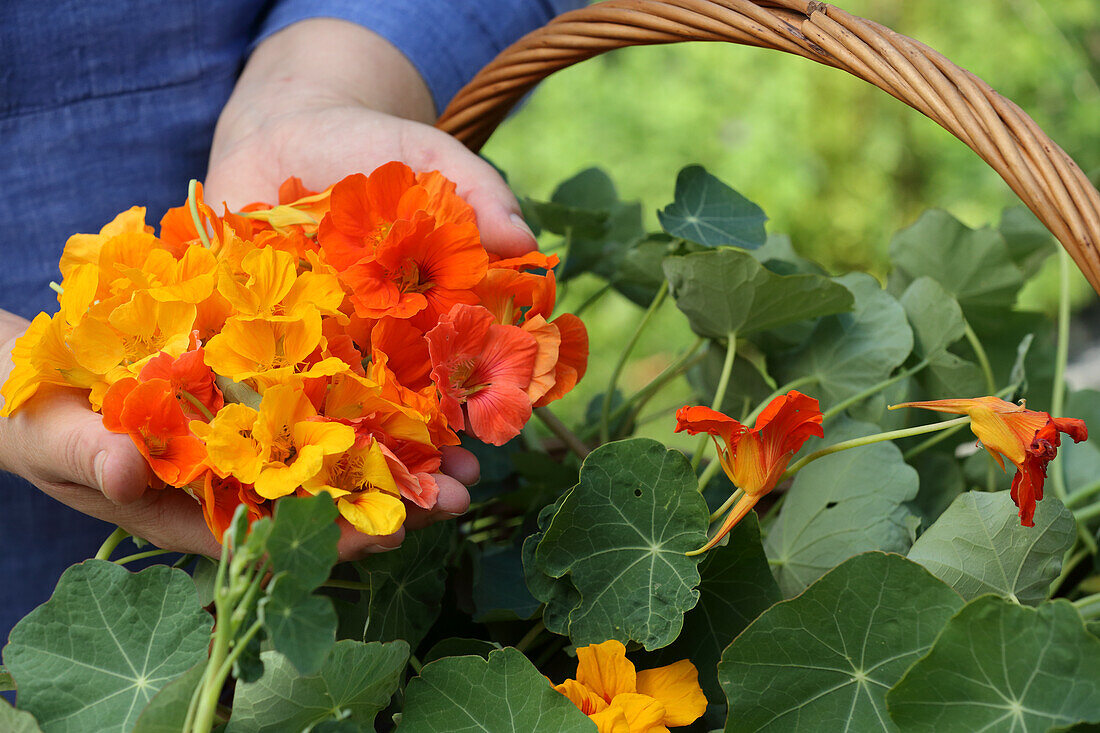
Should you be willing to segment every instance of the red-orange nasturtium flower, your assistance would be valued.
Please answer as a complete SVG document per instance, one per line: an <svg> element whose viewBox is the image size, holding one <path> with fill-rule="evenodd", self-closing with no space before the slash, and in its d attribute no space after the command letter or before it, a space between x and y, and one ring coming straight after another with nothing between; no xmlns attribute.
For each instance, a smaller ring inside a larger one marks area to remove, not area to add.
<svg viewBox="0 0 1100 733"><path fill-rule="evenodd" d="M682 660L663 667L640 671L625 657L625 646L619 641L611 640L606 642L577 648L578 667L575 679L569 679L554 688L567 697L596 724L599 733L668 733L668 728L689 725L705 713L707 701L698 683L698 671L690 661Z"/></svg>
<svg viewBox="0 0 1100 733"><path fill-rule="evenodd" d="M483 307L458 304L440 318L438 325L426 334L433 367L432 376L441 393L440 406L452 428L467 429L485 442L500 446L517 435L531 415L532 407L527 391L532 379L538 347L535 337L520 328L496 323L491 313ZM468 426L463 414L464 405L468 416Z"/></svg>
<svg viewBox="0 0 1100 733"><path fill-rule="evenodd" d="M676 432L687 430L690 434L709 433L714 440L721 466L734 484L744 492L744 496L734 505L716 534L699 552L709 549L724 537L752 508L760 499L775 487L792 457L811 436L823 437L822 417L817 400L794 390L771 401L759 415L752 429L721 413L703 406L686 406L678 409Z"/></svg>
<svg viewBox="0 0 1100 733"><path fill-rule="evenodd" d="M1015 404L996 397L987 396L978 398L941 400L903 403L890 408L915 407L953 414L968 414L971 418L971 429L1000 466L1004 469L1003 455L1018 468L1011 487L1011 497L1019 509L1019 517L1023 526L1034 526L1033 518L1036 502L1042 499L1047 464L1055 457L1060 443L1060 433L1067 433L1076 443L1088 438L1084 420L1073 418L1055 418L1045 412L1028 410L1023 404Z"/></svg>

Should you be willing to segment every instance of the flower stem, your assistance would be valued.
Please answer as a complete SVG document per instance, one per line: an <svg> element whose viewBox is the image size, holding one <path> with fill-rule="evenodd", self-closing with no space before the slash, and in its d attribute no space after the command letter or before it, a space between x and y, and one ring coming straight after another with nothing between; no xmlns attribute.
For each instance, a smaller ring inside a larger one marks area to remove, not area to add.
<svg viewBox="0 0 1100 733"><path fill-rule="evenodd" d="M139 560L166 554L171 554L175 551L160 549L156 549L129 555L114 561L113 562L118 565L122 565Z"/></svg>
<svg viewBox="0 0 1100 733"><path fill-rule="evenodd" d="M423 665L420 661L415 655L410 653L407 664L414 670L414 672L418 675L422 672Z"/></svg>
<svg viewBox="0 0 1100 733"><path fill-rule="evenodd" d="M1065 375L1068 359L1070 312L1070 257L1063 247L1059 247L1060 275L1059 302L1057 332L1057 342L1051 402L1051 414L1055 417L1063 417L1065 394ZM1060 461L1055 461L1053 466L1052 485L1056 495L1063 503L1068 499L1064 472Z"/></svg>
<svg viewBox="0 0 1100 733"><path fill-rule="evenodd" d="M98 550L94 558L101 560L109 560L110 556L121 542L131 535L120 527L116 527L116 529L107 537Z"/></svg>
<svg viewBox="0 0 1100 733"><path fill-rule="evenodd" d="M636 345L643 331L662 304L668 293L669 287L666 279L662 284L621 354L614 368L606 391L603 397L600 425L600 443L609 442L611 402L619 378L628 358Z"/></svg>
<svg viewBox="0 0 1100 733"><path fill-rule="evenodd" d="M990 362L987 354L977 335L968 322L964 320L966 338L974 351L985 380L988 394L992 394L996 391L996 386Z"/></svg>
<svg viewBox="0 0 1100 733"><path fill-rule="evenodd" d="M790 466L780 479L780 482L791 477L812 461L840 451L880 442L914 436L947 429L956 426L961 426L969 423L971 419L968 415L959 418L921 426L885 432L841 442L818 450L804 457Z"/></svg>
<svg viewBox="0 0 1100 733"><path fill-rule="evenodd" d="M716 474L721 467L721 462L716 458L710 462L699 476L698 483L698 490L701 494L705 489L709 482Z"/></svg>
<svg viewBox="0 0 1100 733"><path fill-rule="evenodd" d="M917 373L929 365L930 360L926 358L912 368L903 371L835 405L824 412L822 418L826 421L847 409L884 390L896 383Z"/></svg>
<svg viewBox="0 0 1100 733"><path fill-rule="evenodd" d="M192 220L203 246L207 249L211 249L211 244L207 234L205 226L200 217L197 204L197 180L191 179L188 186L188 205Z"/></svg>
<svg viewBox="0 0 1100 733"><path fill-rule="evenodd" d="M718 509L711 513L708 522L713 523L723 517L726 513L745 493L742 489L737 488L731 495Z"/></svg>
<svg viewBox="0 0 1100 733"><path fill-rule="evenodd" d="M1100 502L1097 502L1073 513L1079 524L1087 522L1100 516Z"/></svg>
<svg viewBox="0 0 1100 733"><path fill-rule="evenodd" d="M724 402L736 356L736 343L737 335L735 331L730 331L727 336L726 352L722 370L711 407L712 410L719 410ZM693 470L698 468L706 449L710 436L701 435L691 463Z"/></svg>
<svg viewBox="0 0 1100 733"><path fill-rule="evenodd" d="M1100 481L1095 482L1073 492L1066 497L1065 503L1068 508L1095 494L1100 492Z"/></svg>
<svg viewBox="0 0 1100 733"><path fill-rule="evenodd" d="M539 620L515 645L515 649L525 653L527 649L538 637L546 628L543 621Z"/></svg>
<svg viewBox="0 0 1100 733"><path fill-rule="evenodd" d="M1082 617L1086 620L1091 620L1095 618L1100 618L1100 593L1090 595L1080 598L1072 602Z"/></svg>
<svg viewBox="0 0 1100 733"><path fill-rule="evenodd" d="M954 435L964 428L964 424L959 426L946 430L923 441L903 454L903 459L907 461L919 454Z"/></svg>
<svg viewBox="0 0 1100 733"><path fill-rule="evenodd" d="M574 433L555 415L546 406L535 408L533 412L554 435L561 439L566 446L583 461L591 451L578 436Z"/></svg>
<svg viewBox="0 0 1100 733"><path fill-rule="evenodd" d="M579 305L572 313L578 317L590 307L600 300L611 290L612 286L608 283L597 290Z"/></svg>

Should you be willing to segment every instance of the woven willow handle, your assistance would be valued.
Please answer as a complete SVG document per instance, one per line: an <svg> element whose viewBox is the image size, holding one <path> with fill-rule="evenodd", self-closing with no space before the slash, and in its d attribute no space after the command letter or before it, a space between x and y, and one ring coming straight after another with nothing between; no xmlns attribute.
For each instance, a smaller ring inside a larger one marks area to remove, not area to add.
<svg viewBox="0 0 1100 733"><path fill-rule="evenodd" d="M1022 110L973 75L921 43L817 0L608 0L561 15L506 49L457 94L436 125L477 151L515 103L541 79L574 63L624 46L674 43L684 41L725 41L786 51L846 71L874 85L916 109L959 138L991 166L1066 248L1096 291L1100 294L1100 196L1081 170Z"/></svg>

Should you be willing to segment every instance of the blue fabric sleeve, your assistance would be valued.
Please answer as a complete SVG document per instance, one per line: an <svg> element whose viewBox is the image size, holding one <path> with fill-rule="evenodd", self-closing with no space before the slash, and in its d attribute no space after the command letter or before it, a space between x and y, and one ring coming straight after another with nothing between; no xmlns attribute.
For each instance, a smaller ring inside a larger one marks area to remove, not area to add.
<svg viewBox="0 0 1100 733"><path fill-rule="evenodd" d="M460 88L498 53L526 33L543 25L555 15L584 5L586 0L279 0L261 26L257 42L293 23L309 18L324 17L346 20L366 27L388 40L411 61L429 87L439 114Z"/></svg>

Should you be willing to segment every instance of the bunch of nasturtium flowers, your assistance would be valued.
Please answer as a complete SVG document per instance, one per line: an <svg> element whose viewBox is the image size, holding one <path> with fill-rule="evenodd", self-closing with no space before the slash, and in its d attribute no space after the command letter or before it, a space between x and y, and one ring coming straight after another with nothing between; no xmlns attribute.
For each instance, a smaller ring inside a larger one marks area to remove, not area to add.
<svg viewBox="0 0 1100 733"><path fill-rule="evenodd" d="M418 173L395 161L367 175L351 175L321 193L305 190L293 177L280 188L280 205L257 204L220 217L196 195L190 204L168 211L155 235L139 206L122 213L95 235L75 234L67 243L60 263L59 312L39 315L13 349L14 371L3 388L5 416L15 414L44 383L84 390L108 430L129 435L147 460L157 486L184 489L199 501L211 531L220 540L239 504L252 519L270 515L274 501L285 496L330 493L343 517L361 533L387 536L405 520L405 502L429 510L435 505L442 446L458 445L460 429L497 446L516 436L537 407L562 397L583 377L587 361L587 333L579 319L568 313L548 321L555 304L554 257L535 253L511 259L490 256L481 244L473 210L455 192L455 185L437 172Z"/></svg>
<svg viewBox="0 0 1100 733"><path fill-rule="evenodd" d="M194 185L185 206L169 211L154 234L139 207L123 213L96 235L75 234L63 250L58 314L38 316L15 346L3 414L18 414L44 385L82 391L109 430L129 435L148 461L156 490L189 492L224 545L219 561L192 557L130 573L123 566L164 551L146 550L110 561L123 534L112 534L95 558L66 570L52 598L17 624L3 653L0 689L18 689L17 710L0 701L0 731L127 730L135 733L394 730L400 733L515 730L597 733L692 731L1045 731L1100 721L1099 448L1080 417L1100 418L1100 392L1066 386L1070 263L1062 252L1057 319L1017 308L1020 292L1057 250L1047 232L1023 209L1010 209L998 227L972 230L943 212L929 212L894 238L885 284L862 272L833 276L766 229L762 210L696 165L679 173L674 202L657 213L662 232L648 232L638 203L621 202L607 174L592 168L561 184L549 201L523 200L524 213L553 253L501 259L482 248L473 212L443 176L392 163L314 193L290 178L278 201L217 215ZM433 507L442 447L460 444L476 453L483 469L467 516L407 533L400 549L337 565L338 518L371 535L389 534L403 525L406 506ZM605 384L579 383L588 365L588 328L597 343L622 343ZM617 320L577 317L612 292L622 296ZM659 341L660 363L629 360L645 340ZM925 409L959 417L929 423Z"/></svg>

